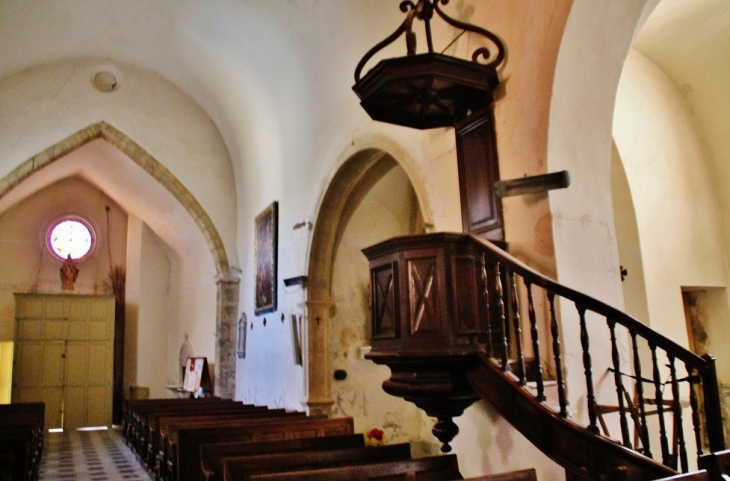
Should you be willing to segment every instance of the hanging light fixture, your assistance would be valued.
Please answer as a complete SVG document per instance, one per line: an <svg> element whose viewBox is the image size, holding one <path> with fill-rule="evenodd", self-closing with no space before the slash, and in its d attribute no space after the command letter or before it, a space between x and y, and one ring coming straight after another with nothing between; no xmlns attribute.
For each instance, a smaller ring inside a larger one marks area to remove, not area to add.
<svg viewBox="0 0 730 481"><path fill-rule="evenodd" d="M440 6L449 4L449 0L407 0L400 3L400 10L406 14L406 18L396 31L368 51L356 66L354 90L361 100L361 105L374 120L421 129L454 126L470 114L490 105L492 101L492 91L500 84L496 68L505 60L506 51L503 43L496 35L485 29L455 20L444 13ZM465 60L434 51L431 24L434 13L449 25L461 30L477 34L484 38L490 46L477 48L471 55L471 60ZM362 72L369 59L402 36L405 36L407 56L382 60L362 77ZM417 38L412 26L415 20L423 20L425 27L427 53L417 53Z"/></svg>

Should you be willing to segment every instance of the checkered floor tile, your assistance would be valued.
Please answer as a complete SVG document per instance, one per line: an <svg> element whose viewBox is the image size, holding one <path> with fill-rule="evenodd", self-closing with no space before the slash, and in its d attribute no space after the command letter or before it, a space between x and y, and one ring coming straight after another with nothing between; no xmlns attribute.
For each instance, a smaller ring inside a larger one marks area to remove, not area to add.
<svg viewBox="0 0 730 481"><path fill-rule="evenodd" d="M61 433L46 433L43 453L40 469L40 480L87 480L91 481L112 480L140 480L149 481L151 478L139 464L134 455L125 444L120 433L114 429L98 431L73 431Z"/></svg>

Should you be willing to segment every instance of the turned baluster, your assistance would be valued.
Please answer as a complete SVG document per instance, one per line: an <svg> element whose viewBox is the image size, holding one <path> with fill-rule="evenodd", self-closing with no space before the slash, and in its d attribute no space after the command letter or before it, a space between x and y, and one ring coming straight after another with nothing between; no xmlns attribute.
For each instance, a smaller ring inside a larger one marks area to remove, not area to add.
<svg viewBox="0 0 730 481"><path fill-rule="evenodd" d="M646 415L645 402L643 388L643 382L640 359L637 341L637 335L636 331L632 329L630 333L632 339L632 343L634 355L634 371L636 378L636 391L638 399L641 426L639 426L640 430L641 441L643 446L643 454L649 457L653 457L650 448L650 444L647 424L646 423Z"/></svg>
<svg viewBox="0 0 730 481"><path fill-rule="evenodd" d="M592 362L590 352L590 346L585 317L586 310L583 306L575 305L579 313L580 323L580 336L583 355L583 361L586 380L589 421L588 429L592 432L599 434L599 429L597 423L596 402L592 377Z"/></svg>
<svg viewBox="0 0 730 481"><path fill-rule="evenodd" d="M532 285L529 281L525 280L528 299L528 315L530 323L530 327L532 342L535 366L537 393L536 399L541 402L546 400L544 389L543 372L540 357L539 335L538 332L534 302L532 291Z"/></svg>
<svg viewBox="0 0 730 481"><path fill-rule="evenodd" d="M672 405L674 418L674 431L677 438L680 462L682 472L688 472L688 462L682 419L682 409L680 401L679 384L676 373L675 360L674 355L668 354L673 401Z"/></svg>
<svg viewBox="0 0 730 481"><path fill-rule="evenodd" d="M562 369L562 358L561 354L559 332L554 302L555 294L551 292L548 292L548 297L550 309L551 323L551 331L553 339L553 350L556 369L557 386L560 409L560 415L563 417L567 417L567 405L565 387Z"/></svg>
<svg viewBox="0 0 730 481"><path fill-rule="evenodd" d="M702 443L702 436L700 424L700 419L698 407L697 386L699 380L689 363L685 363L689 382L689 389L691 413L692 420L696 443L698 457L703 455Z"/></svg>
<svg viewBox="0 0 730 481"><path fill-rule="evenodd" d="M664 465L671 467L672 463L669 451L666 427L664 416L664 405L662 391L662 386L656 352L656 345L649 343L650 350L652 354L653 374L653 378L655 389L655 398L660 427L660 440L662 452L662 461Z"/></svg>
<svg viewBox="0 0 730 481"><path fill-rule="evenodd" d="M526 383L526 370L524 354L522 343L521 319L519 311L519 305L517 291L516 277L514 272L510 272L511 284L512 294L511 292L513 320L515 336L515 343L518 357L519 375L519 383L524 386Z"/></svg>
<svg viewBox="0 0 730 481"><path fill-rule="evenodd" d="M707 364L699 374L702 380L702 395L704 414L706 421L705 426L708 445L710 453L725 450L726 446L724 436L720 398L716 366L716 360L714 356L705 353L702 357Z"/></svg>
<svg viewBox="0 0 730 481"><path fill-rule="evenodd" d="M502 281L499 261L495 265L495 290L497 297L497 307L499 319L499 324L501 332L501 346L502 350L501 354L502 360L501 358L502 369L505 371L509 371L508 349L508 344L506 326L505 306L504 302Z"/></svg>
<svg viewBox="0 0 730 481"><path fill-rule="evenodd" d="M485 304L485 309L487 314L486 331L486 337L487 341L486 346L487 352L487 356L491 358L493 353L492 346L491 317L489 298L488 278L487 274L485 254L482 254L481 259L481 278L483 289L483 296Z"/></svg>
<svg viewBox="0 0 730 481"><path fill-rule="evenodd" d="M624 403L624 389L620 367L620 359L615 332L616 321L607 317L607 321L610 331L610 335L612 350L612 357L614 376L614 380L616 388L619 412L619 416L622 434L623 446L632 449L630 438L629 430Z"/></svg>

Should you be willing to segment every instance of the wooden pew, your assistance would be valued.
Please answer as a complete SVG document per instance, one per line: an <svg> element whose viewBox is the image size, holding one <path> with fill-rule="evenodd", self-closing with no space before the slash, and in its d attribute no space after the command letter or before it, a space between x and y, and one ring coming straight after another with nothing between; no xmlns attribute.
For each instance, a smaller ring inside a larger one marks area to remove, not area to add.
<svg viewBox="0 0 730 481"><path fill-rule="evenodd" d="M260 424L279 424L284 425L294 420L307 420L306 413L300 412L281 413L276 409L271 416L266 412L255 415L226 417L214 416L202 416L194 418L161 418L160 425L161 447L157 456L156 473L159 479L177 479L177 473L168 473L169 468L177 469L178 434L180 430L214 429L226 431L230 428L243 427L248 427ZM199 448L195 447L193 455L197 461L194 466L194 473L199 473L200 469L199 454Z"/></svg>
<svg viewBox="0 0 730 481"><path fill-rule="evenodd" d="M286 452L293 453L301 451L319 449L348 448L365 447L364 435L360 434L351 434L351 435L305 438L277 441L252 442L248 441L206 443L200 445L201 465L201 480L208 481L221 481L223 474L223 463L224 459L236 456L248 456Z"/></svg>
<svg viewBox="0 0 730 481"><path fill-rule="evenodd" d="M327 468L306 470L284 471L273 473L252 474L247 478L252 481L343 481L377 479L420 481L452 480L463 479L458 469L458 463L455 454L400 461L382 462L359 465L342 466Z"/></svg>
<svg viewBox="0 0 730 481"><path fill-rule="evenodd" d="M165 399L139 400L127 401L127 405L123 425L123 434L130 445L135 451L139 451L140 447L140 438L144 437L143 433L146 431L148 414L155 412L167 410L173 412L180 409L186 409L182 406L187 406L187 409L205 409L213 405L234 404L242 404L231 400L216 398L201 398L199 399Z"/></svg>
<svg viewBox="0 0 730 481"><path fill-rule="evenodd" d="M18 403L6 405L0 405L0 456L0 479L37 479L42 452L44 437L44 427L45 405L41 403Z"/></svg>
<svg viewBox="0 0 730 481"><path fill-rule="evenodd" d="M205 405L237 402L229 399L213 398L200 398L196 399L188 398L178 398L170 399L166 398L164 399L128 400L123 404L123 434L125 438L129 438L134 430L138 427L138 423L144 421L146 417L146 413L151 410L182 405L197 405L201 406Z"/></svg>
<svg viewBox="0 0 730 481"><path fill-rule="evenodd" d="M411 459L410 444L395 444L381 447L366 447L310 450L290 453L281 453L225 458L223 462L223 480L228 481L236 481L247 480L251 476L255 474L279 472L279 471L306 470L369 464L380 462L406 461Z"/></svg>
<svg viewBox="0 0 730 481"><path fill-rule="evenodd" d="M182 419L193 419L201 417L224 416L231 418L242 416L277 416L285 413L285 410L269 410L264 407L259 407L237 403L225 403L202 407L198 406L180 406L147 412L146 426L139 441L142 451L141 456L147 466L153 463L161 445L161 441L159 433L160 420L169 418Z"/></svg>
<svg viewBox="0 0 730 481"><path fill-rule="evenodd" d="M284 418L247 419L218 426L203 427L171 426L165 438L165 450L163 458L167 465L165 480L174 481L186 481L192 479L199 479L201 461L200 446L207 443L216 442L249 441L269 441L341 435L354 434L353 418L340 418L332 419L324 418L292 417Z"/></svg>
<svg viewBox="0 0 730 481"><path fill-rule="evenodd" d="M282 409L272 410L263 410L259 409L251 410L242 409L238 411L228 411L197 413L186 413L160 416L157 422L158 427L157 432L153 432L148 447L147 457L144 461L150 470L161 475L165 471L164 450L165 437L171 426L189 426L194 427L223 426L243 420L253 419L251 420L285 417L304 417L304 413L288 413Z"/></svg>
<svg viewBox="0 0 730 481"><path fill-rule="evenodd" d="M467 481L537 481L536 470L532 468L530 469L526 469L503 473L486 475L471 478L467 478Z"/></svg>
<svg viewBox="0 0 730 481"><path fill-rule="evenodd" d="M177 405L187 403L195 402L200 404L213 401L220 402L221 398L201 398L197 399L183 398L158 398L154 399L124 400L122 408L122 432L125 439L131 431L131 428L134 421L134 415L149 406Z"/></svg>

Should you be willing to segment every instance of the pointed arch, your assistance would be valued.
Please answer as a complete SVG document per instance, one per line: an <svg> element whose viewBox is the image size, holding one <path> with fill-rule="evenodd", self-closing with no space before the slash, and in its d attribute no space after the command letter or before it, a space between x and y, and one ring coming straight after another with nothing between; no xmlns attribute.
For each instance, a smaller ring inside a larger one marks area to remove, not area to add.
<svg viewBox="0 0 730 481"><path fill-rule="evenodd" d="M235 394L235 336L229 335L235 331L238 304L239 280L237 276L231 274L229 260L221 237L207 213L190 191L184 186L180 180L161 163L125 134L106 122L100 121L85 128L60 141L25 161L0 180L0 199L34 173L47 166L73 151L96 139L103 139L123 153L146 172L155 179L177 199L199 227L209 247L217 273L216 337L215 356L215 384L214 391L216 395L225 398L233 398Z"/></svg>
<svg viewBox="0 0 730 481"><path fill-rule="evenodd" d="M327 188L319 206L312 236L308 270L307 309L309 318L307 369L309 397L307 403L311 414L328 414L333 403L331 389L329 323L333 314L332 285L333 271L337 247L348 222L361 202L381 179L393 169L399 166L403 168L415 193L420 190L404 164L395 159L391 154L379 148L371 147L353 153L338 167ZM423 206L423 198L415 195L421 215L430 211ZM430 226L430 218L425 218L426 224Z"/></svg>
<svg viewBox="0 0 730 481"><path fill-rule="evenodd" d="M0 199L35 172L49 165L74 150L79 148L93 140L101 138L122 152L169 191L187 211L201 230L211 251L219 279L226 279L230 278L230 267L228 257L222 240L210 217L188 189L161 163L125 134L106 122L100 121L87 127L58 142L23 162L0 181Z"/></svg>

